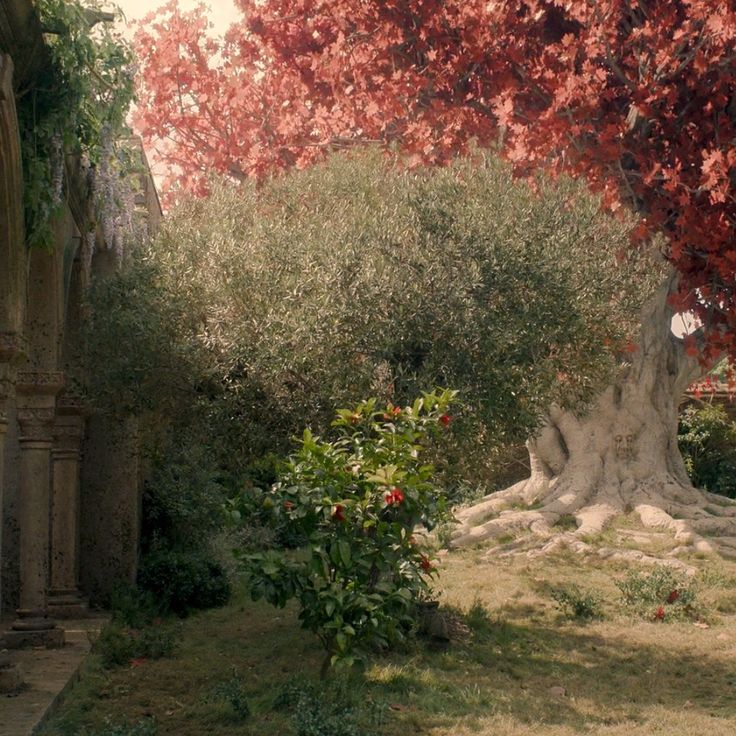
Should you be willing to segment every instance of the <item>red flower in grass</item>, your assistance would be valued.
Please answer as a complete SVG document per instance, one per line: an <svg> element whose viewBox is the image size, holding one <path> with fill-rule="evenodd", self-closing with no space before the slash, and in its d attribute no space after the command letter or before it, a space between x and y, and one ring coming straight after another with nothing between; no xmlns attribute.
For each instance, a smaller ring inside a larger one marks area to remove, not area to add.
<svg viewBox="0 0 736 736"><path fill-rule="evenodd" d="M667 603L671 604L675 603L678 599L680 595L679 591L676 589L671 592L670 593L667 599Z"/></svg>
<svg viewBox="0 0 736 736"><path fill-rule="evenodd" d="M332 518L334 521L341 522L345 521L344 506L341 504L336 504L332 513Z"/></svg>
<svg viewBox="0 0 736 736"><path fill-rule="evenodd" d="M445 427L449 426L449 425L451 421L451 417L448 414L444 414L439 417L438 421Z"/></svg>
<svg viewBox="0 0 736 736"><path fill-rule="evenodd" d="M400 506L404 499L404 495L400 488L394 486L391 491L385 494L385 501L388 506Z"/></svg>
<svg viewBox="0 0 736 736"><path fill-rule="evenodd" d="M665 617L665 611L664 607L660 606L659 606L656 611L654 615L654 619L658 621L663 621Z"/></svg>
<svg viewBox="0 0 736 736"><path fill-rule="evenodd" d="M384 421L390 421L400 415L402 411L400 407L389 407L383 415Z"/></svg>

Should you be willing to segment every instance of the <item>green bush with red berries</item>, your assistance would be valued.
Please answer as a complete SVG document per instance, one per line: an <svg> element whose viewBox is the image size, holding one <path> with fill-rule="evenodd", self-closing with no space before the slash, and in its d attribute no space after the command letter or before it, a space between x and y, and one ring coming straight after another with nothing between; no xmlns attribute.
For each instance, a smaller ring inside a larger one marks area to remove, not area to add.
<svg viewBox="0 0 736 736"><path fill-rule="evenodd" d="M456 392L447 390L425 393L411 405L378 407L375 399L364 401L352 409L339 410L333 424L335 439L321 439L305 429L298 452L290 458L279 482L274 484L263 500L274 524L285 525L308 542L297 551L279 550L240 555L248 574L252 597L282 607L294 597L299 601L301 625L317 635L327 652L326 666L340 662L351 664L359 650L387 648L415 631L417 603L427 598L434 565L414 533L421 528L429 530L450 517L442 494L433 482L433 466L424 460L425 453L449 427L449 407Z"/></svg>

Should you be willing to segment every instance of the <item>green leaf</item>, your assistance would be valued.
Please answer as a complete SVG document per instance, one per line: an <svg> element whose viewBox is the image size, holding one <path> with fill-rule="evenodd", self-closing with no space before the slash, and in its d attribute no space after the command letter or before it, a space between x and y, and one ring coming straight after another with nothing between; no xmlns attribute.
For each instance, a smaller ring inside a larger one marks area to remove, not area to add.
<svg viewBox="0 0 736 736"><path fill-rule="evenodd" d="M342 562L346 567L350 565L351 559L351 550L350 545L345 539L341 539L337 541L337 545L339 552L339 556Z"/></svg>
<svg viewBox="0 0 736 736"><path fill-rule="evenodd" d="M336 641L339 652L343 652L347 650L348 642L348 637L340 630L336 635Z"/></svg>

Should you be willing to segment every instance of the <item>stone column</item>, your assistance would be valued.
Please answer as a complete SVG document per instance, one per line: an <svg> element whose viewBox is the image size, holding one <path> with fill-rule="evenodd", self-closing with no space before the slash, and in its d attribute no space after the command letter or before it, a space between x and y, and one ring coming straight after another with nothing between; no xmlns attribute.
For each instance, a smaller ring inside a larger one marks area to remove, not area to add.
<svg viewBox="0 0 736 736"><path fill-rule="evenodd" d="M2 499L4 464L5 436L7 429L7 418L6 413L7 403L14 394L16 377L16 363L23 353L22 342L19 336L15 333L8 333L0 332L0 517L2 513ZM0 532L2 525L0 523Z"/></svg>
<svg viewBox="0 0 736 736"><path fill-rule="evenodd" d="M66 395L57 399L57 411L54 429L54 447L52 451L51 555L51 580L48 599L48 609L50 614L57 618L77 618L87 615L87 607L78 589L79 559L79 545L80 451L84 428L83 404L80 398Z"/></svg>
<svg viewBox="0 0 736 736"><path fill-rule="evenodd" d="M4 470L5 436L7 431L8 423L6 412L8 402L14 394L15 390L16 372L15 363L22 354L21 339L14 333L0 333L0 536L2 531L2 522Z"/></svg>
<svg viewBox="0 0 736 736"><path fill-rule="evenodd" d="M15 373L15 362L22 353L21 342L18 336L14 333L0 333L0 543L2 538L3 516L2 512L3 506L4 462L5 446L5 439L8 423L6 414L7 402L14 395ZM17 691L22 685L22 680L16 668L6 654L0 653L0 693L8 693Z"/></svg>
<svg viewBox="0 0 736 736"><path fill-rule="evenodd" d="M63 386L63 374L59 372L23 372L18 374L16 387L20 433L19 441L21 450L19 488L20 558L20 606L17 619L10 630L4 634L5 645L9 648L32 646L58 647L63 645L64 633L48 615L46 597L49 575L50 488L51 470L51 454L55 413L55 397Z"/></svg>

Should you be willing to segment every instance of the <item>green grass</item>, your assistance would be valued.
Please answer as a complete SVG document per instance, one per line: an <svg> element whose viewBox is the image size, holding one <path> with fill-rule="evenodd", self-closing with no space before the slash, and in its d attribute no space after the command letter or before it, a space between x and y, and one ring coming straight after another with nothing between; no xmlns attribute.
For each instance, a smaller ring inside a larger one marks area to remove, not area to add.
<svg viewBox="0 0 736 736"><path fill-rule="evenodd" d="M80 681L40 736L78 736L103 732L104 722L133 724L153 716L158 724L158 735L349 736L427 734L434 736L532 736L570 736L585 733L613 736L647 736L658 734L729 736L736 732L736 683L733 662L736 652L736 618L728 605L716 606L732 593L723 584L734 579L736 565L703 563L704 572L698 577L703 600L713 606L707 630L686 622L662 624L634 621L621 604L615 580L623 577L627 568L599 562L585 563L570 555L535 561L486 559L482 550L449 554L442 559L438 588L442 604L456 622L455 637L448 647L437 649L421 642L393 654L372 658L361 671L333 675L324 683L317 676L323 656L315 639L299 628L295 609L277 610L239 598L226 608L194 616L183 623L183 637L174 657L107 671L93 655L86 664ZM572 583L600 593L606 604L606 620L584 624L561 620L547 590ZM251 715L240 715L232 708L241 697ZM212 696L234 690L235 698ZM564 697L551 688L564 687Z"/></svg>

